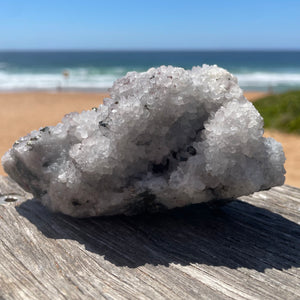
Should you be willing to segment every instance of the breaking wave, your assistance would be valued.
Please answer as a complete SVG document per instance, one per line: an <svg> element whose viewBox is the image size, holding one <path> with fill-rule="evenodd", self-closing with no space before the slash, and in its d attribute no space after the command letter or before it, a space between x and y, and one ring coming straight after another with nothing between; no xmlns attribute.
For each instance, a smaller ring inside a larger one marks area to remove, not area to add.
<svg viewBox="0 0 300 300"><path fill-rule="evenodd" d="M81 68L68 70L65 77L60 71L54 72L28 72L8 71L0 67L0 91L31 90L55 90L59 89L76 90L106 90L111 87L114 81L118 78L125 75L130 70L123 68L113 68L104 72L103 70L87 69ZM260 72L236 73L232 72L238 79L240 85L243 89L258 90L273 88L279 88L282 90L286 89L300 88L300 73Z"/></svg>
<svg viewBox="0 0 300 300"><path fill-rule="evenodd" d="M126 74L126 70L119 68L115 68L110 72L101 73L95 70L79 68L81 69L67 70L61 72L53 73L41 72L37 73L23 72L19 73L15 72L7 72L0 69L0 90L4 91L25 90L46 90L67 89L71 90L92 89L101 90L109 88L116 79Z"/></svg>
<svg viewBox="0 0 300 300"><path fill-rule="evenodd" d="M255 73L235 74L239 80L239 84L244 87L266 87L270 86L274 87L279 86L285 86L289 87L298 86L300 87L300 73L278 73L258 72L253 72Z"/></svg>

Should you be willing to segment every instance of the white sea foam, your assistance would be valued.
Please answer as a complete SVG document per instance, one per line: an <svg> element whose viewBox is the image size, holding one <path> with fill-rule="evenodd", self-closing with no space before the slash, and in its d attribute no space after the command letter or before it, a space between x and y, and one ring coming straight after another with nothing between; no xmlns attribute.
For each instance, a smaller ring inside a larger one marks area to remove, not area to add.
<svg viewBox="0 0 300 300"><path fill-rule="evenodd" d="M281 85L294 86L300 86L300 73L281 73L261 72L253 72L255 73L235 74L237 77L240 85L245 87L250 86L248 87L252 87L277 86Z"/></svg>
<svg viewBox="0 0 300 300"><path fill-rule="evenodd" d="M69 77L65 79L61 72L53 73L37 73L23 72L19 73L7 72L0 61L0 91L23 90L31 89L30 90L40 89L44 90L67 89L106 89L112 86L113 82L118 78L126 73L125 68L113 68L101 73L97 69L87 68L89 69L81 68L73 69L69 70ZM287 88L300 88L300 73L262 72L250 72L246 73L236 73L240 86L245 89L276 87L282 86Z"/></svg>
<svg viewBox="0 0 300 300"><path fill-rule="evenodd" d="M66 78L60 73L55 74L53 73L11 73L0 70L0 90L6 91L11 90L43 89L48 90L63 88L70 89L95 89L104 89L110 87L115 80L124 72L122 69L117 69L110 73L100 74L96 72L92 72L83 68L68 71L70 75Z"/></svg>

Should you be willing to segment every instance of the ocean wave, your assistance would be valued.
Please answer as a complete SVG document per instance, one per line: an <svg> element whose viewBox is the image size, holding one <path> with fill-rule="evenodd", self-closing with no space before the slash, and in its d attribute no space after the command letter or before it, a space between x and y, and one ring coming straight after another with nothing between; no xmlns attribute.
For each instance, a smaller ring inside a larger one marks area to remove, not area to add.
<svg viewBox="0 0 300 300"><path fill-rule="evenodd" d="M240 85L243 86L248 87L246 86L253 87L265 87L274 86L272 87L281 86L300 86L300 73L282 73L256 72L252 72L254 73L236 74L235 75L238 79Z"/></svg>
<svg viewBox="0 0 300 300"><path fill-rule="evenodd" d="M126 74L128 70L121 68L96 69L92 68L80 68L67 70L67 76L65 76L59 72L55 73L55 72L48 73L24 72L19 73L15 72L9 72L0 69L0 91L38 89L48 90L63 89L97 89L102 90L111 87L114 81L118 78ZM286 87L286 89L295 87L300 88L300 73L251 72L245 73L235 73L242 88L247 89L264 88L266 89L270 87Z"/></svg>
<svg viewBox="0 0 300 300"><path fill-rule="evenodd" d="M48 90L65 88L70 89L105 89L111 87L112 83L119 77L118 74L90 74L84 70L79 70L75 72L68 72L68 76L64 76L58 73L59 74L37 73L39 74L25 73L21 74L13 73L0 72L0 90L15 90L38 89L44 89Z"/></svg>

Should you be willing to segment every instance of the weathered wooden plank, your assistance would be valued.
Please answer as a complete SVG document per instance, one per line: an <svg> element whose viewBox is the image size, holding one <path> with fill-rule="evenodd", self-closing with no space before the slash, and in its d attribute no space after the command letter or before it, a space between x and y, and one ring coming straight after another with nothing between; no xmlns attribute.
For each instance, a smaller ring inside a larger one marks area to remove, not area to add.
<svg viewBox="0 0 300 300"><path fill-rule="evenodd" d="M17 198L17 202L6 202L5 197L1 197L0 214L1 237L0 242L0 298L7 299L178 299L222 299L226 298L243 299L300 299L300 190L289 186L278 187L233 201L220 209L211 209L204 205L197 205L186 208L178 209L162 214L129 217L121 216L107 218L75 219L59 214L52 214L35 200L29 200L31 195L26 193L5 176L0 181L0 196L7 195L12 199Z"/></svg>

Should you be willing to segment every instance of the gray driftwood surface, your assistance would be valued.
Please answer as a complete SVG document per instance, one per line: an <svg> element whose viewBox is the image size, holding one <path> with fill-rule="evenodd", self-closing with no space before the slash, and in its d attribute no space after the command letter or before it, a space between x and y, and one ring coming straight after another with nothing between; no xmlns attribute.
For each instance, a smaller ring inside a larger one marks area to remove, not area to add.
<svg viewBox="0 0 300 300"><path fill-rule="evenodd" d="M204 205L197 205L160 214L131 217L120 216L114 217L83 219L75 219L59 214L51 213L25 193L6 177L0 177L0 226L1 230L0 249L0 299L190 299L300 299L300 189L284 186L238 199L218 209L212 209ZM4 201L12 199L19 199L14 202Z"/></svg>

